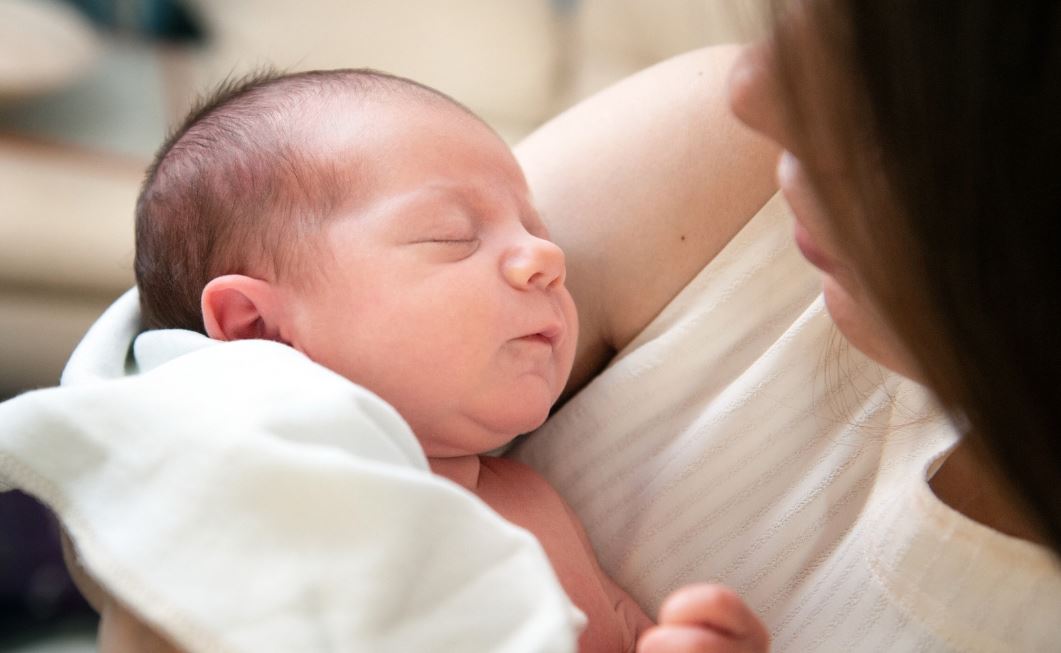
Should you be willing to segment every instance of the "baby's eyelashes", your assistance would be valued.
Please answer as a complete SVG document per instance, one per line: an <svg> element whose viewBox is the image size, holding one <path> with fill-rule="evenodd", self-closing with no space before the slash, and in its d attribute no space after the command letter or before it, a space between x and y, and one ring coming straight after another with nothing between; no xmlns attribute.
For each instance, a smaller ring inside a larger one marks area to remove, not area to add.
<svg viewBox="0 0 1061 653"><path fill-rule="evenodd" d="M448 257L461 258L469 256L478 249L480 242L480 238L474 237L472 238L431 238L414 241L412 244L426 246L438 250L440 254Z"/></svg>
<svg viewBox="0 0 1061 653"><path fill-rule="evenodd" d="M435 238L431 239L427 239L417 242L422 243L452 244L466 244L479 242L477 238Z"/></svg>

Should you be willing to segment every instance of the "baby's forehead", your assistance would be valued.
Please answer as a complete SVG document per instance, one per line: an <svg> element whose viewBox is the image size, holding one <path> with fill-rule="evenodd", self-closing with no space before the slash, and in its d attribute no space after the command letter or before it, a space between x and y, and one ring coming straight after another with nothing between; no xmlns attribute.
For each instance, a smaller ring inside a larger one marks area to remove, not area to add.
<svg viewBox="0 0 1061 653"><path fill-rule="evenodd" d="M368 97L340 92L309 98L298 118L304 132L290 141L301 150L299 157L311 163L313 169L304 171L308 175L321 175L335 181L332 192L341 196L344 213L378 203L405 204L411 209L421 206L481 204L488 195L526 195L525 181L507 145L491 128L465 109L445 99L422 93L409 94L383 91ZM302 182L295 175L291 180L297 184Z"/></svg>
<svg viewBox="0 0 1061 653"><path fill-rule="evenodd" d="M297 117L296 126L289 142L302 149L304 154L333 168L354 168L363 179L393 171L404 166L414 164L425 151L410 146L409 133L414 133L424 122L438 119L439 125L457 118L451 130L455 134L466 133L469 123L462 121L470 119L482 123L476 118L468 116L460 109L439 98L412 98L393 93L382 93L368 98L341 93L318 97L305 104Z"/></svg>
<svg viewBox="0 0 1061 653"><path fill-rule="evenodd" d="M449 118L460 116L482 123L480 119L449 100L420 90L398 90L383 88L369 94L341 89L297 99L286 107L287 111L308 135L314 135L328 139L340 138L347 142L354 143L371 139L382 122L404 122L427 118Z"/></svg>

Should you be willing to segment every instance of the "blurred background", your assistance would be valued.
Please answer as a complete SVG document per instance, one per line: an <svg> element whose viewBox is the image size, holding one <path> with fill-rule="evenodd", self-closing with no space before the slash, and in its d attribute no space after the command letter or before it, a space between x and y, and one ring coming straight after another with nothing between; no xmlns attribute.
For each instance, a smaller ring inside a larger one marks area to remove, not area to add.
<svg viewBox="0 0 1061 653"><path fill-rule="evenodd" d="M414 78L448 93L472 108L513 144L551 116L606 85L672 55L709 44L750 39L763 31L762 0L243 0L0 0L0 400L30 389L57 384L63 364L86 329L110 302L132 285L133 206L143 172L156 148L198 95L227 76L270 65L287 70L367 66ZM62 565L56 527L44 510L28 497L12 492L0 494L0 651L93 651L95 617L73 589Z"/></svg>

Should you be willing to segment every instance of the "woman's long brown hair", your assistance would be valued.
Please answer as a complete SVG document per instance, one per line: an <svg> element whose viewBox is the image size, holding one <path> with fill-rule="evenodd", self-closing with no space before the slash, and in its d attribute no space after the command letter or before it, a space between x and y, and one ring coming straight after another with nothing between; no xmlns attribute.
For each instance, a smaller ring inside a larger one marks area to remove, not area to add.
<svg viewBox="0 0 1061 653"><path fill-rule="evenodd" d="M1061 550L1061 196L1061 4L1054 0L807 0L781 13L773 41L788 115L804 158L848 255L855 261L866 289L921 370L920 374L966 431L973 452L994 467L1055 551ZM831 158L835 164L827 173L817 164Z"/></svg>

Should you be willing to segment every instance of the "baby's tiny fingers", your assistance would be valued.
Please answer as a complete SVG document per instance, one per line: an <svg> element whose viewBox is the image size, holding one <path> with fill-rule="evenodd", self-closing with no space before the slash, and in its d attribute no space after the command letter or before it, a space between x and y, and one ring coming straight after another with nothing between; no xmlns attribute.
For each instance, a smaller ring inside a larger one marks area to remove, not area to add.
<svg viewBox="0 0 1061 653"><path fill-rule="evenodd" d="M753 644L745 640L734 639L722 633L702 627L685 625L671 625L667 626L656 626L643 633L637 644L636 653L764 653L767 648L754 648Z"/></svg>
<svg viewBox="0 0 1061 653"><path fill-rule="evenodd" d="M717 631L734 639L746 640L752 644L752 650L768 650L769 635L765 627L754 613L734 591L724 586L713 584L696 584L684 587L671 594L664 602L659 613L659 624L664 625L686 625L699 626Z"/></svg>

